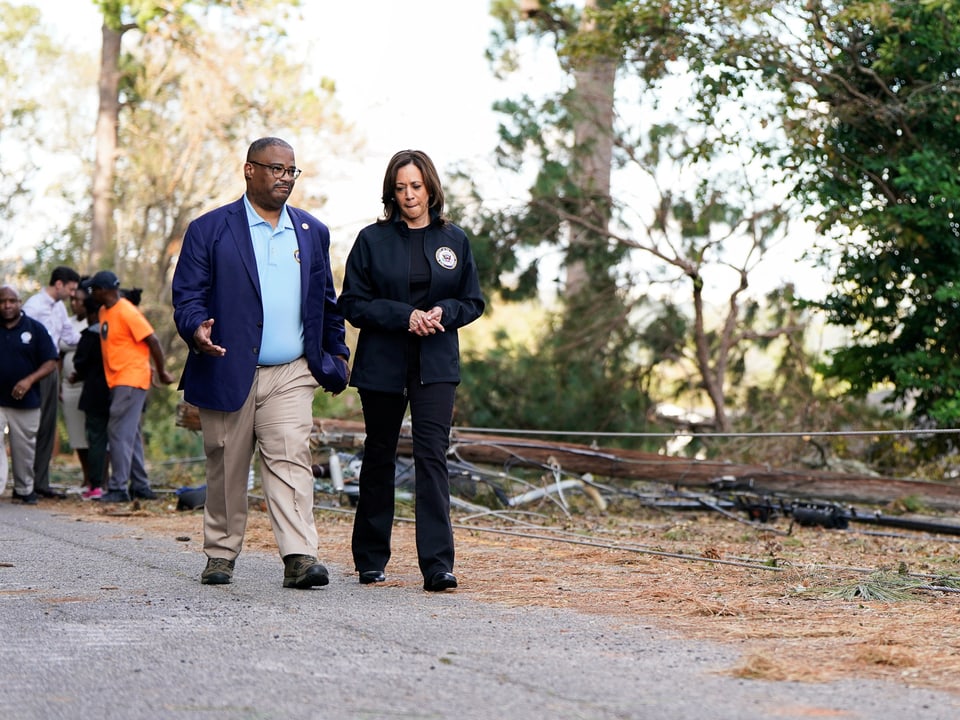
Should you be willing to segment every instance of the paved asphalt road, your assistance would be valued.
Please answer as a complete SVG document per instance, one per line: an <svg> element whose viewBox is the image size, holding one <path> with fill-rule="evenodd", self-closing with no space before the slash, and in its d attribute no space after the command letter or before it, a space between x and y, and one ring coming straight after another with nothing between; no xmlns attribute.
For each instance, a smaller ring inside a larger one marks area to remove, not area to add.
<svg viewBox="0 0 960 720"><path fill-rule="evenodd" d="M233 585L203 587L197 579L203 560L194 543L141 535L135 528L82 521L43 508L16 506L0 498L0 717L5 720L71 718L121 719L452 718L459 720L642 718L646 720L709 720L842 718L846 720L893 718L952 720L960 716L960 697L886 683L849 681L821 685L739 680L719 673L737 662L736 648L677 639L642 618L631 621L566 612L481 604L454 593L428 594L418 586L359 586L349 566L331 566L331 585L309 590L282 589L280 559L270 554L246 552L239 559Z"/></svg>

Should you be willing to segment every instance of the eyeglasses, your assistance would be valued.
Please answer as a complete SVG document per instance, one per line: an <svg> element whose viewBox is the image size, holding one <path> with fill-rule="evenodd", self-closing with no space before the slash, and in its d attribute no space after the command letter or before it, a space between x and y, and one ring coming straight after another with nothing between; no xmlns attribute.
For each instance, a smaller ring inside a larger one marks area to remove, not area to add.
<svg viewBox="0 0 960 720"><path fill-rule="evenodd" d="M248 163L269 169L275 179L280 179L288 175L293 179L297 179L303 171L301 169L294 167L284 167L283 165L275 164L270 165L251 160L247 160Z"/></svg>

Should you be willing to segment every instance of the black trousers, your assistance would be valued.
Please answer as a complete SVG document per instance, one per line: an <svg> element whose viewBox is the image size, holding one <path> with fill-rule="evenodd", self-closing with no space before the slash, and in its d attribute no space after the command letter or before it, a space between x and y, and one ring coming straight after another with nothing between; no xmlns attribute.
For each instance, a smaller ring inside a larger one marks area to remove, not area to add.
<svg viewBox="0 0 960 720"><path fill-rule="evenodd" d="M57 430L59 394L60 390L59 369L40 379L38 383L41 396L41 415L40 424L36 438L36 451L34 463L34 491L48 491L50 487L50 466L54 449Z"/></svg>
<svg viewBox="0 0 960 720"><path fill-rule="evenodd" d="M446 460L456 387L453 383L420 384L411 382L406 395L360 390L366 434L359 484L359 496L352 536L352 549L356 571L384 570L391 554L390 546L394 515L396 459L399 434L408 403L411 415L415 480L416 544L420 571L426 579L438 572L453 571L454 545L450 517L449 474Z"/></svg>

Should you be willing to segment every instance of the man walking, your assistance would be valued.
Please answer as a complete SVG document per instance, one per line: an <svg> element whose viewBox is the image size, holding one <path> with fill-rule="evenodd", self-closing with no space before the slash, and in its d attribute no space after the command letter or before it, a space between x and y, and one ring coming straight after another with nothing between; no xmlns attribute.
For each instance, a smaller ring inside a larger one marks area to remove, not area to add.
<svg viewBox="0 0 960 720"><path fill-rule="evenodd" d="M313 426L312 401L318 385L335 395L346 387L348 372L344 322L337 310L329 257L329 230L317 218L286 203L300 174L291 145L279 138L265 137L250 144L243 167L247 190L240 199L203 215L188 226L173 280L174 316L178 331L190 348L181 383L185 400L199 407L206 458L207 490L204 517L204 550L208 560L200 578L203 584L229 584L244 537L247 514L247 475L255 446L259 449L267 508L284 566L283 587L306 588L328 584L328 571L317 559L318 536L313 511L313 481L309 441Z"/></svg>

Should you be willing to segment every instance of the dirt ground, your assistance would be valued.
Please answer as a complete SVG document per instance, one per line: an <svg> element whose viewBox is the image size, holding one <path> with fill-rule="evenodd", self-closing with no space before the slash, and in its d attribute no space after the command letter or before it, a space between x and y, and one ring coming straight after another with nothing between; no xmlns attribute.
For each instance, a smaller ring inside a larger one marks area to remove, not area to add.
<svg viewBox="0 0 960 720"><path fill-rule="evenodd" d="M728 672L743 677L816 682L846 677L882 679L960 693L960 593L951 590L949 576L960 575L960 537L875 528L830 529L791 527L787 518L759 527L709 512L664 512L621 507L603 513L586 504L568 516L552 507L528 508L524 514L471 516L455 511L458 592L480 601L516 607L543 606L631 619L649 618L651 624L682 636L736 644L743 661ZM198 576L202 566L202 511L177 512L172 494L155 501L117 506L82 501L75 494L62 501L41 500L47 508L84 519L134 525L147 533L172 537L196 547ZM317 495L321 559L349 569L350 503ZM411 521L398 519L387 584L419 584ZM245 548L275 551L274 539L261 503L253 499ZM412 516L410 507L399 503L398 518ZM333 582L355 582L353 574L345 574Z"/></svg>

